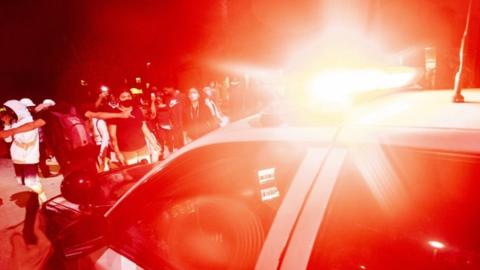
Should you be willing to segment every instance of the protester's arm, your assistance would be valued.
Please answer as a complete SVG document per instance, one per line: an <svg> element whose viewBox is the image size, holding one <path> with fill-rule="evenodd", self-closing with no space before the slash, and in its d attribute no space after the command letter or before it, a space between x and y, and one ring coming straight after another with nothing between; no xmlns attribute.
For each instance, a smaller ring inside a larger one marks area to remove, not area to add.
<svg viewBox="0 0 480 270"><path fill-rule="evenodd" d="M209 112L203 114L204 120L207 126L208 131L210 131L216 128L218 125L217 119L215 114L210 111L210 107L206 106L205 105L205 109L209 110ZM213 111L213 106L212 109Z"/></svg>
<svg viewBox="0 0 480 270"><path fill-rule="evenodd" d="M210 101L207 99L205 99L204 102L206 106L209 110L211 115L214 116L215 116L215 112L212 104L211 101Z"/></svg>
<svg viewBox="0 0 480 270"><path fill-rule="evenodd" d="M145 121L143 121L142 126L142 131L146 139L150 144L152 146L156 148L158 147L159 149L158 143L154 135L150 130L147 125Z"/></svg>
<svg viewBox="0 0 480 270"><path fill-rule="evenodd" d="M85 113L85 117L90 118L104 119L105 120L119 118L134 118L134 116L132 116L130 111L126 111L117 113L105 112L94 112L88 111Z"/></svg>
<svg viewBox="0 0 480 270"><path fill-rule="evenodd" d="M125 165L125 159L123 155L120 151L118 145L117 132L117 126L113 124L114 125L108 125L108 128L112 145L113 149L116 154L117 158L120 162L121 164Z"/></svg>
<svg viewBox="0 0 480 270"><path fill-rule="evenodd" d="M35 129L27 132L23 132L16 134L15 138L14 143L20 147L25 148L32 147L38 139L39 134L38 133L37 129Z"/></svg>
<svg viewBox="0 0 480 270"><path fill-rule="evenodd" d="M97 129L101 137L101 140L100 155L104 156L103 155L108 146L110 139L110 137L108 132L108 128L104 120L97 120Z"/></svg>
<svg viewBox="0 0 480 270"><path fill-rule="evenodd" d="M183 142L186 144L190 143L191 141L190 137L189 139L190 122L187 110L185 110L180 119L182 120L182 126L178 128L182 131L181 132L183 138Z"/></svg>
<svg viewBox="0 0 480 270"><path fill-rule="evenodd" d="M108 96L108 93L104 92L105 93L101 93L98 97L95 103L95 108L99 108L102 104L103 100Z"/></svg>
<svg viewBox="0 0 480 270"><path fill-rule="evenodd" d="M151 97L150 107L151 119L155 119L157 114L155 103L155 96L153 93Z"/></svg>
<svg viewBox="0 0 480 270"><path fill-rule="evenodd" d="M13 141L13 137L12 136L7 134L7 130L8 132L11 128L11 126L7 124L4 125L4 130L2 131L0 131L0 137L4 139L5 142L10 143ZM1 137L3 131L4 134L5 133L6 136L5 137Z"/></svg>
<svg viewBox="0 0 480 270"><path fill-rule="evenodd" d="M10 137L16 134L21 133L27 132L37 128L39 128L45 125L47 123L42 119L37 119L37 120L25 124L16 128L0 131L0 138L3 138Z"/></svg>

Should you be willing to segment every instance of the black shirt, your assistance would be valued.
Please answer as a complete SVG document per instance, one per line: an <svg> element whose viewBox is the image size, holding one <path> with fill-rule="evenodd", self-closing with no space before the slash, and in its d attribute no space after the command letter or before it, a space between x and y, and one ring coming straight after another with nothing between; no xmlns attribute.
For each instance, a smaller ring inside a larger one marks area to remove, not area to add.
<svg viewBox="0 0 480 270"><path fill-rule="evenodd" d="M136 107L134 107L131 113L132 117L124 119L122 118L112 119L108 121L108 125L116 125L117 127L116 131L118 146L120 151L134 151L142 148L146 146L145 138L142 130L142 126L144 121L144 117L140 109ZM120 109L114 109L113 112L116 113L121 113Z"/></svg>
<svg viewBox="0 0 480 270"><path fill-rule="evenodd" d="M38 120L40 119L44 121L45 125L40 128L39 129L39 135L40 143L46 143L49 145L53 144L52 140L53 140L49 126L50 118L51 114L49 109L44 109L44 110L32 114L32 116L34 120Z"/></svg>
<svg viewBox="0 0 480 270"><path fill-rule="evenodd" d="M199 102L197 107L194 107L191 105L188 106L185 111L184 118L185 129L188 136L192 139L196 139L202 136L215 128L215 121L211 113L210 109L206 106L204 102Z"/></svg>

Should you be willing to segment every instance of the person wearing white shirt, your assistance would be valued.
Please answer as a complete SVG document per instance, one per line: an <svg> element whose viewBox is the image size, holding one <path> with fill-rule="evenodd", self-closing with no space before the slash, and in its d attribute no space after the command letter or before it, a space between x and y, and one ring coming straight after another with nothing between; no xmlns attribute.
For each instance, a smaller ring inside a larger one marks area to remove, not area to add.
<svg viewBox="0 0 480 270"><path fill-rule="evenodd" d="M38 194L39 201L42 203L47 199L39 179L37 171L39 160L39 134L38 127L29 131L16 134L5 138L6 142L11 143L10 152L15 171L16 177L18 183L26 186ZM4 103L4 111L0 114L2 122L4 123L4 129L7 130L21 126L34 121L26 106L16 100L10 100Z"/></svg>

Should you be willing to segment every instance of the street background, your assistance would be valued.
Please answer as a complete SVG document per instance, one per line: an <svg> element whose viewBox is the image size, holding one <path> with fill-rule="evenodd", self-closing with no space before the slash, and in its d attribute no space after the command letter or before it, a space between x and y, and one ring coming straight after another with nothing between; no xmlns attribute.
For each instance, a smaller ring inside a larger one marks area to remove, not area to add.
<svg viewBox="0 0 480 270"><path fill-rule="evenodd" d="M21 233L23 228L23 221L25 217L25 208L28 197L27 188L16 183L13 166L11 160L6 158L0 158L0 251L0 269L11 269L13 256L12 251L12 236L18 233ZM50 198L60 193L60 184L63 176L56 176L58 177L46 178L42 178L41 181L48 198ZM0 147L4 145L0 143Z"/></svg>

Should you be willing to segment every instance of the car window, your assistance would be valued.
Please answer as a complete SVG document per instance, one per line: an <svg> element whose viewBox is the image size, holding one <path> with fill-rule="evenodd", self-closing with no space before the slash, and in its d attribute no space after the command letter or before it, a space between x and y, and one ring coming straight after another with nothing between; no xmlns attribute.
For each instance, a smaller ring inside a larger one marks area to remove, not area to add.
<svg viewBox="0 0 480 270"><path fill-rule="evenodd" d="M306 152L305 147L298 144L266 143L242 143L217 145L191 151L170 164L167 168L133 193L124 203L128 207L116 209L123 213L112 218L119 236L114 243L115 248L146 268L158 268L161 264L173 269L223 269L228 268L245 269L254 267L257 257L277 211Z"/></svg>
<svg viewBox="0 0 480 270"><path fill-rule="evenodd" d="M332 195L324 221L319 229L309 263L308 269L480 269L480 236L477 231L480 226L480 181L480 158L476 156L388 147L367 147L359 151L353 150L344 164Z"/></svg>

